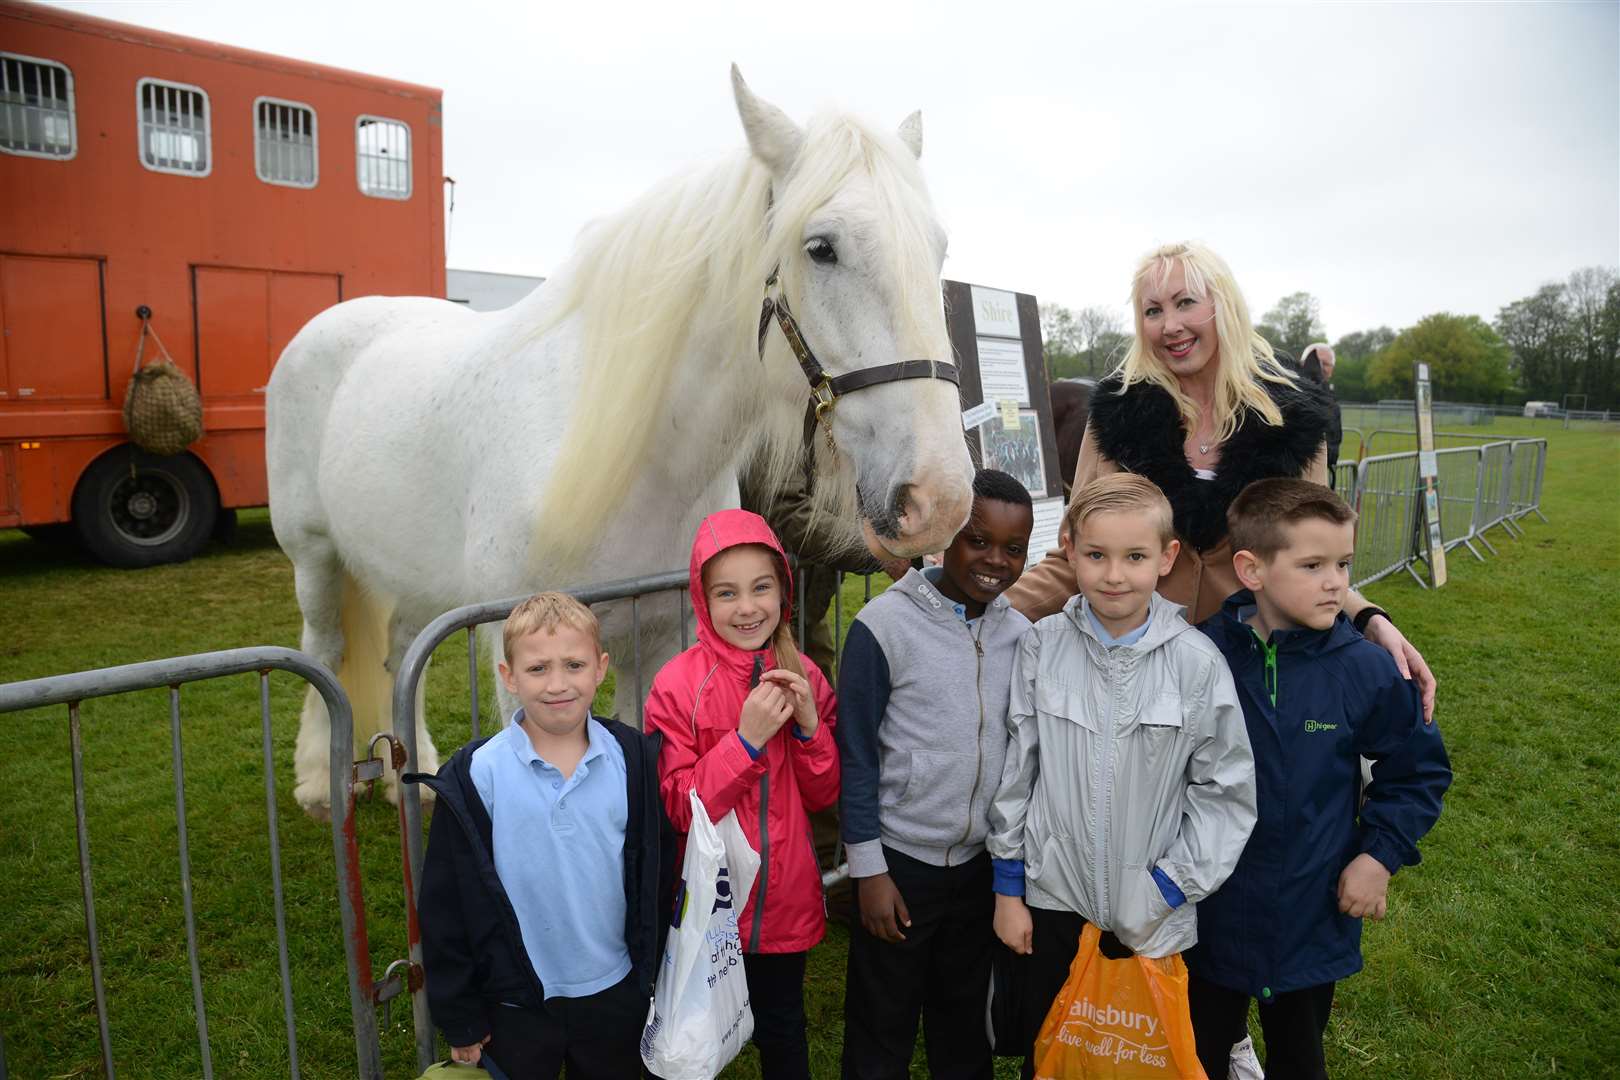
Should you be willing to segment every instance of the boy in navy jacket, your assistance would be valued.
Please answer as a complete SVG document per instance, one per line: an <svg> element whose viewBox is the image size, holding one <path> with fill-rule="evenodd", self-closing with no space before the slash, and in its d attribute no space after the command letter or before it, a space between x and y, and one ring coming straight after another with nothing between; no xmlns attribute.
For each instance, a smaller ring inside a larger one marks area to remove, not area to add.
<svg viewBox="0 0 1620 1080"><path fill-rule="evenodd" d="M1237 576L1247 589L1230 596L1221 612L1200 626L1228 660L1249 732L1257 773L1258 821L1237 867L1220 890L1198 905L1199 944L1187 953L1192 1018L1200 1061L1210 1077L1226 1077L1233 1040L1242 1037L1251 998L1256 998L1267 1050L1266 1075L1273 1080L1326 1078L1322 1043L1337 981L1361 969L1361 919L1385 917L1389 876L1420 859L1417 843L1437 820L1452 771L1437 726L1424 723L1419 693L1383 650L1365 641L1342 612L1354 543L1354 512L1327 488L1295 478L1251 483L1227 511ZM1362 801L1360 757L1372 759L1372 780Z"/></svg>
<svg viewBox="0 0 1620 1080"><path fill-rule="evenodd" d="M571 596L542 592L515 608L504 626L501 679L522 705L501 733L464 746L435 775L409 774L404 779L430 787L439 799L425 859L419 902L427 996L432 1017L451 1045L454 1061L495 1066L511 1079L558 1077L565 1066L570 1080L621 1080L641 1074L639 1042L660 959L674 877L674 837L658 793L658 741L614 720L598 720L588 710L608 667L595 616Z"/></svg>

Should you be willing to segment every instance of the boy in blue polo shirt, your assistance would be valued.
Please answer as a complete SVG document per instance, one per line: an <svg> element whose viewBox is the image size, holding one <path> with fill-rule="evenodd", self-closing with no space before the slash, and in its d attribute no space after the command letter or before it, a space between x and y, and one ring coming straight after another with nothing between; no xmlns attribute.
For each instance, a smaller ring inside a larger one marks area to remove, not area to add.
<svg viewBox="0 0 1620 1080"><path fill-rule="evenodd" d="M517 606L505 622L500 677L521 706L503 732L463 747L432 777L416 773L405 778L433 789L439 798L425 861L419 906L427 993L433 1020L451 1044L453 1060L476 1064L486 1057L510 1077L558 1077L566 1063L570 1080L620 1080L640 1074L639 1040L660 956L666 903L673 881L673 838L658 795L658 739L588 712L610 661L601 648L598 622L588 608L562 593L542 593Z"/></svg>
<svg viewBox="0 0 1620 1080"><path fill-rule="evenodd" d="M1419 862L1418 842L1436 822L1452 774L1437 725L1424 723L1418 688L1400 675L1388 653L1364 640L1341 610L1348 588L1355 513L1327 487L1296 479L1270 479L1248 485L1227 510L1236 574L1246 589L1231 596L1220 613L1200 625L1228 661L1246 722L1256 769L1259 818L1232 876L1198 906L1198 944L1186 953L1191 1014L1200 1061L1209 1077L1226 1077L1232 1043L1243 1035L1251 999L1257 999L1266 1048L1265 1076L1277 1080L1326 1080L1323 1041L1337 981L1361 969L1361 919L1385 917L1389 878L1402 867ZM1372 778L1362 800L1360 759L1372 759Z"/></svg>

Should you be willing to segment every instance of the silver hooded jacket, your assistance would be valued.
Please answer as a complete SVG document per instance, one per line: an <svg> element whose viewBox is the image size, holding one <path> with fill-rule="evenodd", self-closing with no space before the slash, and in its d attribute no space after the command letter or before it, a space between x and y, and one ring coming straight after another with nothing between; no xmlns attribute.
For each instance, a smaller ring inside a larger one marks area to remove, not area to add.
<svg viewBox="0 0 1620 1080"><path fill-rule="evenodd" d="M1106 647L1098 640L1080 596L1036 624L1023 638L1014 666L1008 721L1009 741L1001 780L990 809L989 850L993 858L1025 862L1026 901L1033 906L1077 912L1143 956L1160 957L1183 951L1197 942L1196 902L1216 890L1236 866L1256 819L1255 769L1246 727L1226 662L1212 643L1184 620L1182 607L1153 594L1148 631L1136 644ZM1181 890L1187 902L1172 910L1150 873L1157 864Z"/></svg>

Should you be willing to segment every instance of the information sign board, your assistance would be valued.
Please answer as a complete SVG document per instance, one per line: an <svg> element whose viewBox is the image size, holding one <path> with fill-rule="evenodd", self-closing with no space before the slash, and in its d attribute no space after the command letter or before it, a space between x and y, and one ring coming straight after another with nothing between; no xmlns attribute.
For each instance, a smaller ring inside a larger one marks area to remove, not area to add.
<svg viewBox="0 0 1620 1080"><path fill-rule="evenodd" d="M1030 490L1037 506L1037 528L1031 544L1029 565L1037 563L1047 544L1056 545L1056 529L1062 507L1062 478L1058 475L1056 443L1042 349L1037 301L1035 296L949 280L943 282L948 329L955 361L961 372L961 402L964 426L975 465L1001 469L1019 478ZM1050 518L1050 540L1043 540L1042 524ZM1056 495L1055 508L1042 509L1042 501Z"/></svg>

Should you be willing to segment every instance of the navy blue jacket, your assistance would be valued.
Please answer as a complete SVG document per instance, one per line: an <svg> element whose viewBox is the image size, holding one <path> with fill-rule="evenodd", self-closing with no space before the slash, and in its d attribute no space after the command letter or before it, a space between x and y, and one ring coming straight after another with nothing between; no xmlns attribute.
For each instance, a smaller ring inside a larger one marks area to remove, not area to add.
<svg viewBox="0 0 1620 1080"><path fill-rule="evenodd" d="M1419 862L1418 841L1436 821L1452 774L1437 724L1424 724L1417 686L1400 676L1388 652L1364 639L1342 613L1328 630L1274 631L1268 649L1241 619L1255 604L1247 590L1229 597L1221 612L1199 625L1227 658L1246 720L1257 774L1258 820L1239 863L1222 887L1198 905L1199 943L1184 956L1189 970L1214 984L1248 992L1265 1003L1277 994L1332 982L1361 970L1361 920L1340 914L1337 893L1339 874L1360 853L1369 853L1391 872ZM1373 760L1372 780L1359 811L1362 755Z"/></svg>
<svg viewBox="0 0 1620 1080"><path fill-rule="evenodd" d="M453 1046L475 1045L490 1031L488 1010L503 1002L542 1009L545 991L524 947L515 912L496 871L492 848L492 822L470 776L471 755L487 741L487 737L463 746L435 775L408 773L402 779L429 787L437 797L417 902L422 930L425 983L432 1019ZM615 720L597 718L620 744L625 756L628 810L624 850L624 883L627 902L625 940L642 993L650 997L661 957L673 896L675 839L658 794L659 736L642 734Z"/></svg>

